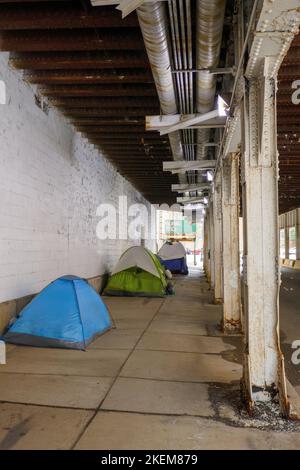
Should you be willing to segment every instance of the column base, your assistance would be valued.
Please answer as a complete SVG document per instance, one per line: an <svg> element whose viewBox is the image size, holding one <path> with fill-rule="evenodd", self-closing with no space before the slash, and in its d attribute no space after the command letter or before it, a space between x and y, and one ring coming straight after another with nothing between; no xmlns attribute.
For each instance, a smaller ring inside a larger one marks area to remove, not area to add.
<svg viewBox="0 0 300 470"><path fill-rule="evenodd" d="M223 317L223 331L227 333L241 333L242 331L242 329L241 320L237 320L225 318L225 320Z"/></svg>
<svg viewBox="0 0 300 470"><path fill-rule="evenodd" d="M242 399L246 406L249 415L252 416L255 410L259 410L260 413L263 412L263 407L266 406L265 410L266 414L280 415L285 418L292 418L287 390L284 368L284 359L281 353L280 357L278 375L278 384L273 384L263 387L252 384L249 360L249 355L246 351L244 354L244 373L240 382Z"/></svg>
<svg viewBox="0 0 300 470"><path fill-rule="evenodd" d="M214 303L216 305L222 305L223 303L223 299L221 298L214 298L213 304Z"/></svg>
<svg viewBox="0 0 300 470"><path fill-rule="evenodd" d="M279 396L279 390L275 386L267 387L263 387L251 386L251 395L249 392L248 385L244 378L242 378L240 383L241 385L241 391L242 399L245 405L250 416L252 416L257 408L268 404L268 412L272 411L272 407L269 405L274 405L274 414L281 410ZM282 410L282 416L286 415Z"/></svg>
<svg viewBox="0 0 300 470"><path fill-rule="evenodd" d="M208 283L210 284L211 280L211 277L207 269L204 268L204 272Z"/></svg>

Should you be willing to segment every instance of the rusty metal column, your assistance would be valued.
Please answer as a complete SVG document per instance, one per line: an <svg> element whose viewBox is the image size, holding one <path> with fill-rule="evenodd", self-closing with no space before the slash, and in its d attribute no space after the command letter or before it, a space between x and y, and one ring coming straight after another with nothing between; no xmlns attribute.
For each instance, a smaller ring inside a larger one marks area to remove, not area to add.
<svg viewBox="0 0 300 470"><path fill-rule="evenodd" d="M289 259L289 226L287 226L287 220L286 213L284 218L285 222L285 226L284 228L285 238L285 258L288 259Z"/></svg>
<svg viewBox="0 0 300 470"><path fill-rule="evenodd" d="M239 331L241 328L241 297L240 274L239 245L239 155L235 153L231 153L223 160L222 171L222 226L223 234L222 241L223 263L223 326L224 330L233 331Z"/></svg>
<svg viewBox="0 0 300 470"><path fill-rule="evenodd" d="M219 171L215 178L213 194L213 219L214 253L214 301L216 304L220 304L223 302L222 283L222 186L221 175Z"/></svg>
<svg viewBox="0 0 300 470"><path fill-rule="evenodd" d="M209 238L210 242L209 247L209 259L210 281L210 286L212 290L214 290L215 280L215 274L214 253L214 210L212 196L210 201L209 208Z"/></svg>
<svg viewBox="0 0 300 470"><path fill-rule="evenodd" d="M209 222L210 214L208 208L205 215L204 226L204 270L209 284L210 282L211 277L210 266L210 245L209 232L209 228L210 220Z"/></svg>
<svg viewBox="0 0 300 470"><path fill-rule="evenodd" d="M245 395L250 409L255 402L272 400L278 393L282 404L286 397L286 392L283 357L280 349L279 336L279 308L278 304L280 271L279 266L278 192L278 166L276 108L276 80L270 73L270 59L265 57L256 76L246 81L242 113L242 179L244 235L244 267L243 271L245 334L244 372L243 381Z"/></svg>
<svg viewBox="0 0 300 470"><path fill-rule="evenodd" d="M206 213L204 218L203 227L203 269L207 276L207 247L208 243L207 230L207 213Z"/></svg>
<svg viewBox="0 0 300 470"><path fill-rule="evenodd" d="M296 209L296 259L299 260L300 258L300 209Z"/></svg>

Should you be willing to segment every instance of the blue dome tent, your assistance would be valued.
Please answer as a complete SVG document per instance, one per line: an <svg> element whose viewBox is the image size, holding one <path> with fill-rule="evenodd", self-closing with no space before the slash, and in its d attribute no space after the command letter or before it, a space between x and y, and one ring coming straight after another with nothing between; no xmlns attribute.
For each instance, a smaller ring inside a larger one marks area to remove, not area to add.
<svg viewBox="0 0 300 470"><path fill-rule="evenodd" d="M158 256L161 263L167 269L171 271L171 273L178 273L186 275L188 274L188 269L186 259L186 251L182 243L178 242L165 242L158 252Z"/></svg>
<svg viewBox="0 0 300 470"><path fill-rule="evenodd" d="M11 326L4 336L4 340L11 343L43 347L54 347L84 350L95 338L112 327L110 316L104 303L95 290L84 280L78 277L69 275L60 278L52 282L37 295L21 312L20 316Z"/></svg>

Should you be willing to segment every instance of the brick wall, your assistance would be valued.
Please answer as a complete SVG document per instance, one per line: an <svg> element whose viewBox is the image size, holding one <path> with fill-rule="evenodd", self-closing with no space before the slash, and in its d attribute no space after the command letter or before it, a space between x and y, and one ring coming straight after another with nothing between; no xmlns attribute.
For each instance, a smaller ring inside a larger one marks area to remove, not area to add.
<svg viewBox="0 0 300 470"><path fill-rule="evenodd" d="M99 218L96 214L97 206L103 202L110 202L117 205L119 195L127 195L129 204L143 201L149 208L150 206L126 179L120 176L112 165L85 139L73 130L59 113L51 109L47 114L36 105L34 88L24 83L19 73L7 67L8 54L0 53L0 80L4 80L6 87L6 105L0 105L0 303L9 300L33 294L39 291L53 279L63 274L70 273L89 278L94 277L109 271L124 249L134 243L127 240L98 240L96 236L96 228ZM146 245L153 249L153 242L146 240Z"/></svg>

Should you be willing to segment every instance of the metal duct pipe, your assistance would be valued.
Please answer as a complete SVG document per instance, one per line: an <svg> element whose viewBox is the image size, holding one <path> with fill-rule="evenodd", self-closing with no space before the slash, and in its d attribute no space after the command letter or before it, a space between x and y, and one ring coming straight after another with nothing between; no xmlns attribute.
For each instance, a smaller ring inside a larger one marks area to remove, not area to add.
<svg viewBox="0 0 300 470"><path fill-rule="evenodd" d="M196 58L196 69L210 68L218 67L223 29L226 0L197 0L197 7ZM196 105L198 113L205 113L211 111L214 106L216 87L216 81L215 76L206 71L201 71L197 73L196 91L197 89ZM209 141L209 130L199 130L197 134L197 140L198 144L197 155L197 159L205 158L205 154L206 150L203 144Z"/></svg>
<svg viewBox="0 0 300 470"><path fill-rule="evenodd" d="M145 45L150 63L156 87L160 102L161 109L163 114L175 114L178 112L176 102L176 98L171 69L171 64L168 40L166 13L164 2L146 2L136 10ZM174 160L179 160L183 159L183 151L180 132L176 131L168 135ZM186 180L183 176L183 182Z"/></svg>
<svg viewBox="0 0 300 470"><path fill-rule="evenodd" d="M176 70L193 70L192 43L191 10L190 0L168 0L168 6L170 22L171 42L171 49L173 53L173 57L174 65ZM175 74L175 83L179 104L179 110L180 114L193 113L194 109L193 90L193 74L188 72L184 73ZM186 160L195 160L194 135L194 131L190 129L186 129L181 132L182 140L184 147L184 156ZM192 184L195 183L195 171L187 172L187 181Z"/></svg>

